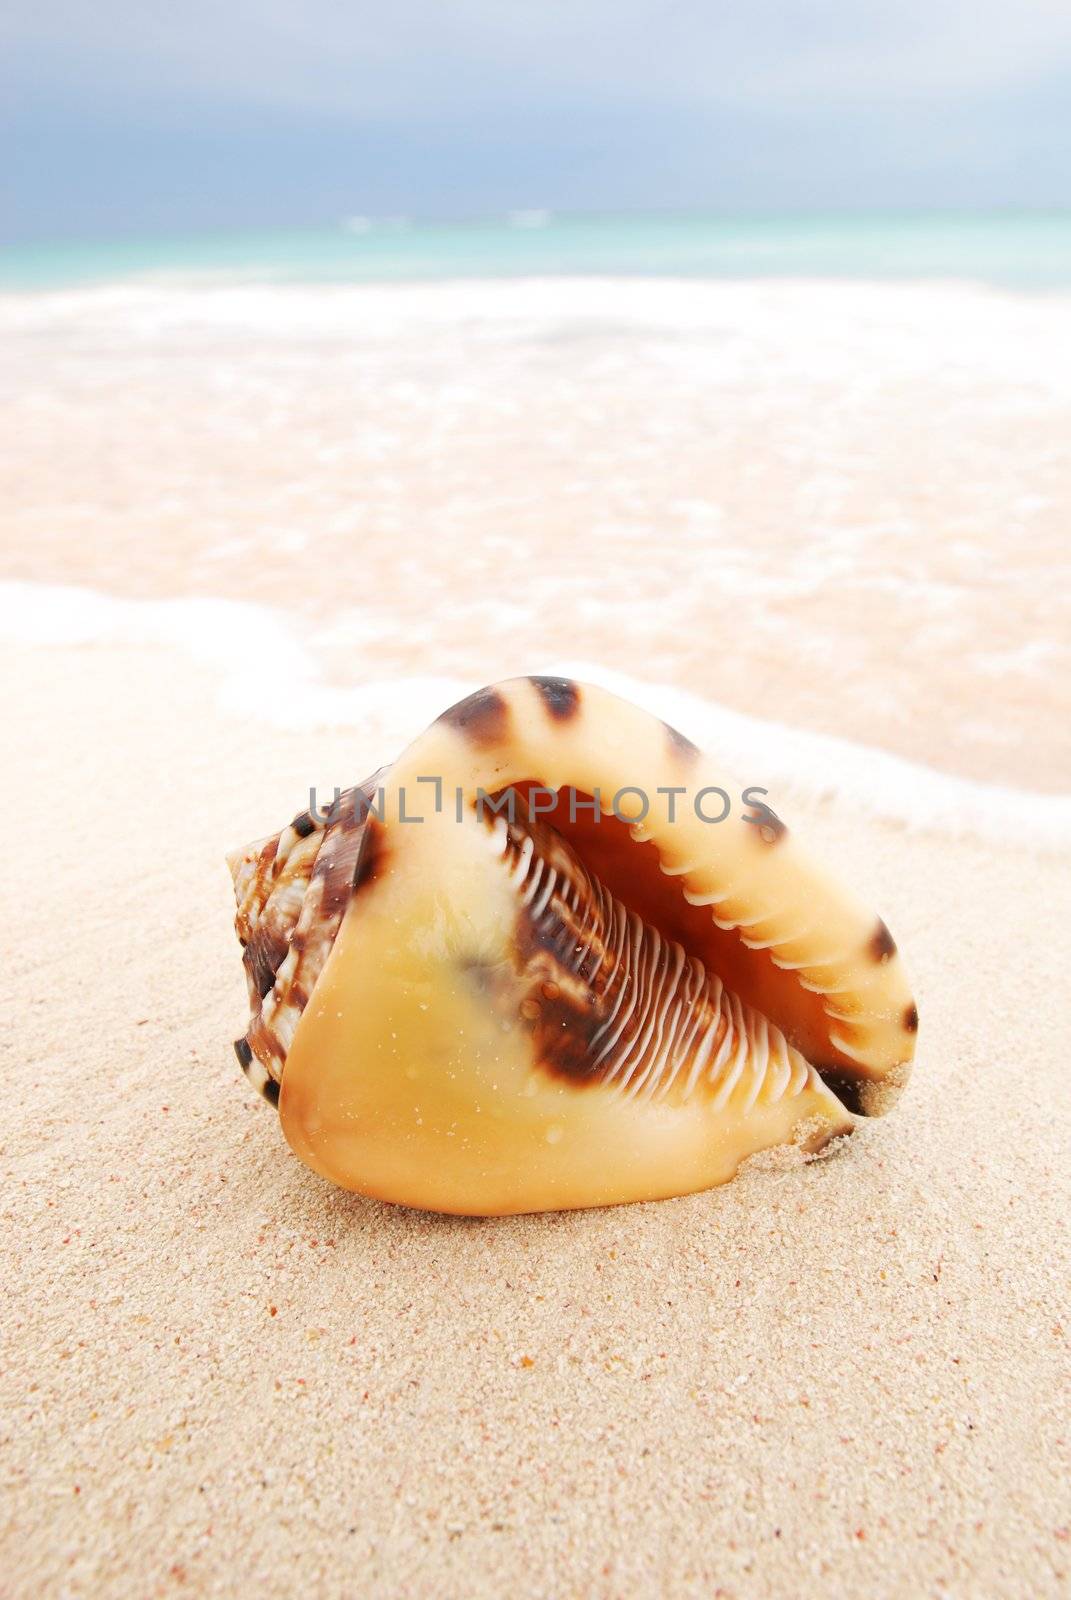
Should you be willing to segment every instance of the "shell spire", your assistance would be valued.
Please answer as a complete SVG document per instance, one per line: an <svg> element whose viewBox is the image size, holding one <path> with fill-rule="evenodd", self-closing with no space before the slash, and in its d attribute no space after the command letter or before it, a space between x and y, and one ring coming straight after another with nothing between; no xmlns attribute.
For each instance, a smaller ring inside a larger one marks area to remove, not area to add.
<svg viewBox="0 0 1071 1600"><path fill-rule="evenodd" d="M350 897L364 828L386 768L363 783L338 794L326 814L309 809L300 813L279 833L227 856L237 904L235 927L242 946L252 1016L245 1034L233 1044L240 1064L254 1086L272 1103L277 1105L283 1069L296 1028L331 948Z"/></svg>

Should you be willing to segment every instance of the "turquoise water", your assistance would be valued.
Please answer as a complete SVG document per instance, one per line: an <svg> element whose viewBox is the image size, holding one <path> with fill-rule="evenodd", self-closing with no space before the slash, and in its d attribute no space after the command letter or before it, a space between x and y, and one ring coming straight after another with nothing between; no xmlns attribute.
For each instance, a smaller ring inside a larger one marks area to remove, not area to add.
<svg viewBox="0 0 1071 1600"><path fill-rule="evenodd" d="M433 281L456 278L574 275L908 279L962 278L1020 288L1071 287L1071 213L783 218L659 217L557 218L525 212L508 219L449 225L417 224L401 219L354 219L327 229L8 247L0 252L0 288L47 289L105 281L146 279L316 283Z"/></svg>

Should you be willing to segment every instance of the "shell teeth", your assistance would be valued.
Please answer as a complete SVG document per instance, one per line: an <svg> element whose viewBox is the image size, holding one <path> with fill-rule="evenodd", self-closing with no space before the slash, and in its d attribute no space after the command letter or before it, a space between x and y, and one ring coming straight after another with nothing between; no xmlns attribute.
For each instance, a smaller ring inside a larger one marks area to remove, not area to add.
<svg viewBox="0 0 1071 1600"><path fill-rule="evenodd" d="M725 1062L713 1102L714 1108L720 1110L726 1105L738 1082L746 1060L746 1035L743 1025L742 1006L735 996L730 996L729 1000L734 1014L735 1028L726 1030L728 1047L725 1053Z"/></svg>
<svg viewBox="0 0 1071 1600"><path fill-rule="evenodd" d="M719 1003L718 1009L712 1011L701 1038L696 1046L684 1092L684 1099L689 1099L703 1074L714 1048L719 1031L722 1037L721 1049L726 1049L731 1039L730 1030L724 1026Z"/></svg>
<svg viewBox="0 0 1071 1600"><path fill-rule="evenodd" d="M826 949L817 962L813 948L805 958L797 954L800 944L814 935L810 925L787 934L777 927L785 912L766 906L758 915L747 917L733 906L734 891L701 889L686 883L682 885L682 896L688 904L697 908L718 907L723 914L712 911L712 921L721 932L736 933L745 949L756 952L768 952L771 963L780 970L795 974L801 989L822 997L825 1014L833 1021L853 1021L859 1011L846 1012L828 1003L826 997L836 995L846 963L846 952ZM864 1064L865 1058L839 1031L830 1030L830 1043L852 1060ZM663 875L685 877L700 869L696 864L660 862ZM848 991L855 999L861 991L877 981L876 973L861 980L854 974Z"/></svg>
<svg viewBox="0 0 1071 1600"><path fill-rule="evenodd" d="M539 937L521 970L533 1024L543 1009L540 998L549 987L567 997L586 1018L588 1032L582 1079L600 1082L620 1100L684 1104L701 1094L715 1111L731 1104L744 1117L759 1103L771 1105L802 1092L811 1081L809 1065L762 1012L747 1005L680 944L668 938L608 892L555 830L528 817L508 823L499 815L491 830L492 850L506 865L508 883L518 899L518 916L529 923ZM540 1047L553 1051L557 1037L549 1030Z"/></svg>
<svg viewBox="0 0 1071 1600"><path fill-rule="evenodd" d="M831 1042L845 1055L861 1064L865 1063L866 1057L866 1052L859 1049L856 1041L848 1038L842 1033L831 1029L830 1036Z"/></svg>
<svg viewBox="0 0 1071 1600"><path fill-rule="evenodd" d="M698 907L702 907L719 904L730 898L730 892L700 891L685 887L681 890L683 897L688 904Z"/></svg>
<svg viewBox="0 0 1071 1600"><path fill-rule="evenodd" d="M663 875L669 877L678 877L685 876L698 870L699 863L693 862L687 862L679 864L672 864L664 860L660 864L660 869ZM646 834L646 838L651 838L652 834ZM684 890L686 899L688 890Z"/></svg>
<svg viewBox="0 0 1071 1600"><path fill-rule="evenodd" d="M790 1080L785 1091L790 1098L794 1098L800 1094L811 1079L812 1071L804 1057L789 1046L788 1054L791 1070Z"/></svg>

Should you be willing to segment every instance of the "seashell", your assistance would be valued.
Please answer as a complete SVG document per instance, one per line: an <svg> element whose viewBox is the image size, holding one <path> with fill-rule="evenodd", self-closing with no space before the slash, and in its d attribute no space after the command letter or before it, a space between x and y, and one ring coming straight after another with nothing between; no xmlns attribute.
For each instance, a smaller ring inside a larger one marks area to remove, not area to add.
<svg viewBox="0 0 1071 1600"><path fill-rule="evenodd" d="M563 679L521 678L481 690L444 713L391 766L338 798L326 819L305 811L273 839L230 857L253 1017L236 1050L246 1073L279 1109L285 1136L303 1161L338 1185L389 1201L446 1212L494 1214L601 1205L687 1193L728 1181L749 1156L786 1145L808 1157L895 1101L908 1076L919 1018L891 934L811 859L769 807L736 802L722 821L724 778L710 759L664 722L606 692Z"/></svg>

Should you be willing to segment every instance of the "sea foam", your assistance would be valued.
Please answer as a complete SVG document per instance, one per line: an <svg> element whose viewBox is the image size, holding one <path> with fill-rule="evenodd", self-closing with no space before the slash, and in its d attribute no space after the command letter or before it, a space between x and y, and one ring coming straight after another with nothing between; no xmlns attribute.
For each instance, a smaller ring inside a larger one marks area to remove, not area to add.
<svg viewBox="0 0 1071 1600"><path fill-rule="evenodd" d="M219 709L238 718L256 717L284 728L389 726L399 751L445 708L480 685L459 677L428 675L342 685L327 682L311 645L287 615L257 604L216 598L132 600L80 588L11 581L0 583L0 639L52 648L107 644L176 650L208 668L216 679ZM533 673L566 676L603 686L662 717L721 760L740 781L766 788L774 804L784 794L820 802L840 814L870 816L918 830L1005 842L1047 851L1071 844L1071 797L1037 793L979 782L917 764L878 748L752 716L674 686L648 683L582 659L533 661ZM270 661L273 693L264 697L265 663Z"/></svg>

